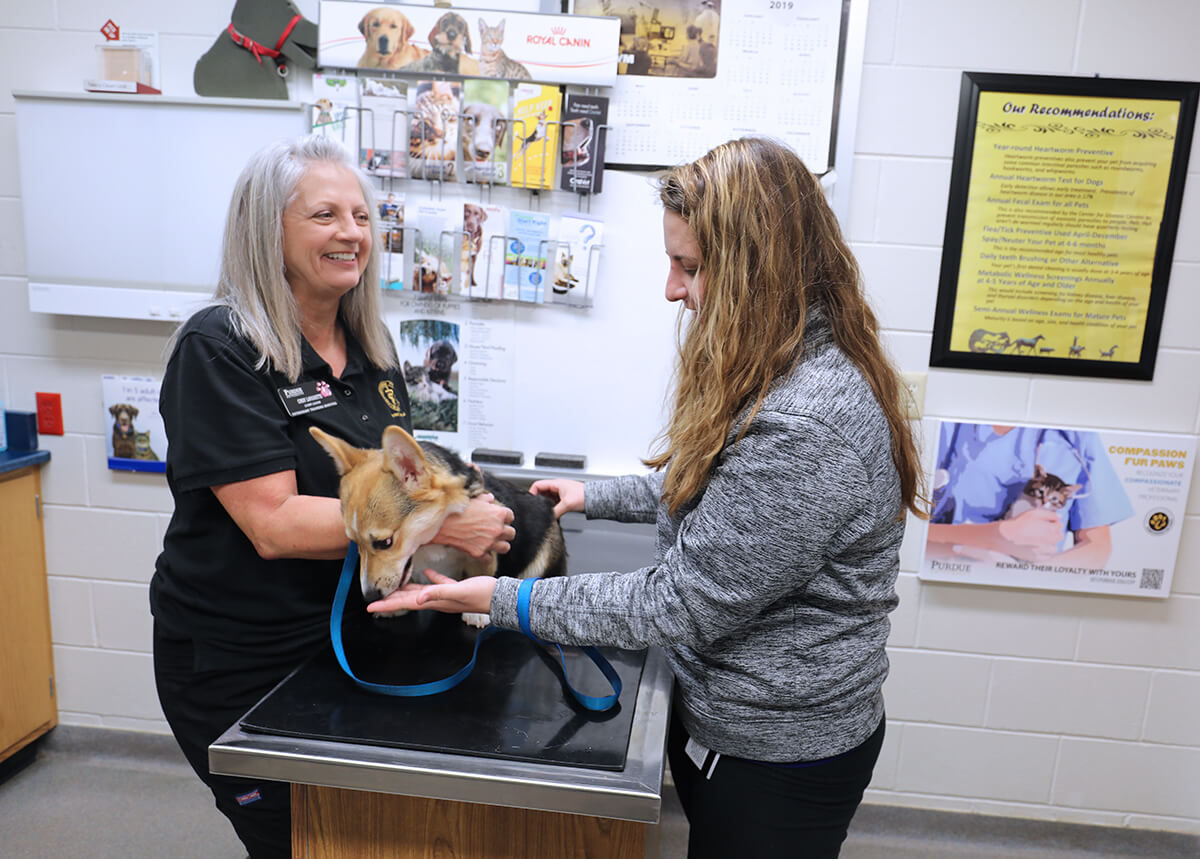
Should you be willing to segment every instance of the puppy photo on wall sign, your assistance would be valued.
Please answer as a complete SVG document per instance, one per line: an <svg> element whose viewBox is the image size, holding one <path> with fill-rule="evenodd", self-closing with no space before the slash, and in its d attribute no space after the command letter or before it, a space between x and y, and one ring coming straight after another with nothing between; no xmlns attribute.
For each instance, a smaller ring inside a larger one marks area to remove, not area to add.
<svg viewBox="0 0 1200 859"><path fill-rule="evenodd" d="M447 12L438 19L429 34L428 39L431 50L427 55L405 67L405 72L436 72L466 75L476 75L480 74L478 61L470 56L472 52L469 30L466 20L459 14L452 12Z"/></svg>
<svg viewBox="0 0 1200 859"><path fill-rule="evenodd" d="M424 570L432 569L457 580L476 575L508 576L522 578L558 576L566 572L566 550L561 528L553 513L553 504L548 498L532 495L515 485L467 463L450 450L428 442L419 442L397 425L384 430L381 449L359 449L313 426L310 433L331 457L340 476L339 495L347 536L358 545L360 586L366 603L381 599L411 581L425 582ZM463 511L472 498L490 492L499 503L513 510L516 535L507 554L492 553L480 561L452 547L429 544L449 515ZM481 628L491 622L487 614L463 613L464 622Z"/></svg>
<svg viewBox="0 0 1200 859"><path fill-rule="evenodd" d="M358 67L369 68L397 69L425 57L429 52L411 43L414 27L406 16L395 7L378 7L367 12L357 27L366 40L365 51L357 63Z"/></svg>

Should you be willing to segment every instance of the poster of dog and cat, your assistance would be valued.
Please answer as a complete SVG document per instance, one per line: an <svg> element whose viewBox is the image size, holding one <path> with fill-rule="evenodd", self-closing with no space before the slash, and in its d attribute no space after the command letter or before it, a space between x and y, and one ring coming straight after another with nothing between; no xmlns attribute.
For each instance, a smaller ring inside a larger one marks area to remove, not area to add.
<svg viewBox="0 0 1200 859"><path fill-rule="evenodd" d="M371 4L346 0L322 0L319 5L318 62L322 68L383 70L423 75L449 74L457 76L593 86L611 86L616 80L620 22L614 17L538 13L536 3L506 2L503 9L451 9L429 6ZM532 7L531 11L516 11L522 5Z"/></svg>
<svg viewBox="0 0 1200 859"><path fill-rule="evenodd" d="M158 411L160 380L148 377L113 375L102 375L102 395L105 418L111 428L105 435L108 466L111 470L165 472L167 439L162 419Z"/></svg>

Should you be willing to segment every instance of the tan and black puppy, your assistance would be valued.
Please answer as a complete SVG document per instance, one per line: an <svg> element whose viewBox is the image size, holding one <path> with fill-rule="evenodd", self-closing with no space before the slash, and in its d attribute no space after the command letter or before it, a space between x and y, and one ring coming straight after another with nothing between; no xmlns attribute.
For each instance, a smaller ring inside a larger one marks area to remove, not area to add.
<svg viewBox="0 0 1200 859"><path fill-rule="evenodd" d="M467 464L453 452L428 442L418 443L400 427L390 426L384 431L381 449L359 449L314 427L309 432L331 456L341 477L339 492L347 536L358 545L360 560L360 587L367 603L380 599L413 580L424 581L423 571L430 568L458 580L475 575L493 575L523 578L556 576L565 573L566 553L562 532L550 501ZM479 560L451 547L429 544L449 515L463 511L472 498L488 492L513 511L515 535L508 553ZM487 626L488 615L464 614L463 620L474 626Z"/></svg>
<svg viewBox="0 0 1200 859"><path fill-rule="evenodd" d="M428 35L430 51L427 55L414 62L409 63L403 70L414 72L435 72L468 75L480 75L478 61L470 55L472 51L468 24L462 16L453 12L447 12L438 19Z"/></svg>

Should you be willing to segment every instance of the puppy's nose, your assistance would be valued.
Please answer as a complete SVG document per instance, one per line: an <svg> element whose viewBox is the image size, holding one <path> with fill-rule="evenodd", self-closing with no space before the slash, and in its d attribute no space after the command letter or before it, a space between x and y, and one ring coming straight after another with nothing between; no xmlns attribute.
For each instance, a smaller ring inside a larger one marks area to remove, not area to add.
<svg viewBox="0 0 1200 859"><path fill-rule="evenodd" d="M446 29L446 34L449 39L454 40L457 36L457 31L452 26Z"/></svg>
<svg viewBox="0 0 1200 859"><path fill-rule="evenodd" d="M387 36L381 35L379 38L379 52L384 54L389 53L389 40Z"/></svg>
<svg viewBox="0 0 1200 859"><path fill-rule="evenodd" d="M382 591L372 586L363 587L363 595L364 599L367 604L383 599L384 595Z"/></svg>

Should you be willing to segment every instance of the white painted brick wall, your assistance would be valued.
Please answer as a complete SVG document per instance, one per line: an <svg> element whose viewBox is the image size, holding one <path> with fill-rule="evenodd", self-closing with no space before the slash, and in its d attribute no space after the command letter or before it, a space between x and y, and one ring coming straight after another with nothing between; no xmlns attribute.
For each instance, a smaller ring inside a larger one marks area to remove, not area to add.
<svg viewBox="0 0 1200 859"><path fill-rule="evenodd" d="M890 722L868 801L916 807L1200 833L1200 494L1195 480L1170 600L1158 601L921 583L914 574L920 555L920 527L912 527L901 552L900 606L892 617L892 674L886 686ZM113 472L106 468L98 379L102 373L160 374L168 327L163 324L36 315L28 312L12 89L76 91L91 71L98 28L109 15L127 29L159 31L166 93L191 96L192 65L227 21L228 2L169 3L115 0L98 13L91 0L59 0L53 4L0 0L0 250L0 392L11 408L31 409L38 389L62 392L67 436L41 439L54 458L43 472L48 565L61 715L63 722L165 732L154 691L145 589L172 505L161 477ZM847 235L859 257L893 357L905 370L926 371L961 74L965 70L1200 80L1200 5L1188 0L1012 0L871 0ZM943 370L929 372L923 433L928 445L938 418L999 420L1200 434L1200 137L1192 154L1156 375L1150 383ZM661 249L646 241L645 262L656 272ZM300 9L315 20L316 0L304 0Z"/></svg>

